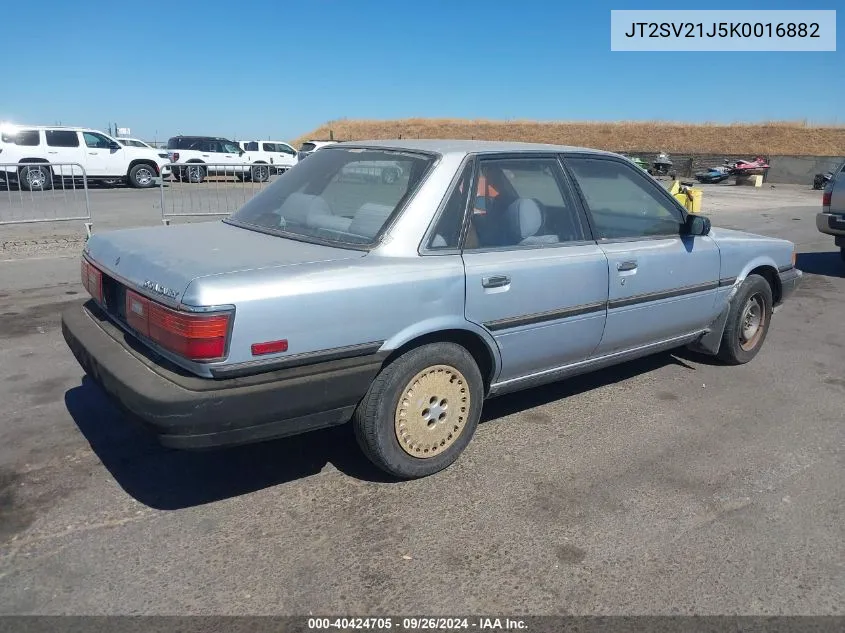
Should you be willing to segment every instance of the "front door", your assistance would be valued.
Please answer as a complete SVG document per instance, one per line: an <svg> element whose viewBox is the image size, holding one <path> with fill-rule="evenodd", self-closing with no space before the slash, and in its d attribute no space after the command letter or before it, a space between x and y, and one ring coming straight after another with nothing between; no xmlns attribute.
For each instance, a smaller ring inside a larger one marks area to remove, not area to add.
<svg viewBox="0 0 845 633"><path fill-rule="evenodd" d="M85 148L86 168L89 175L100 176L125 176L128 166L128 162L125 158L125 151L121 145L118 150L113 148L116 143L101 133L84 131L82 135Z"/></svg>
<svg viewBox="0 0 845 633"><path fill-rule="evenodd" d="M606 255L589 236L586 219L576 203L572 190L556 156L479 158L473 206L463 252L466 280L466 318L490 331L500 349L502 364L499 382L535 374L588 358L599 344L605 324L608 278Z"/></svg>
<svg viewBox="0 0 845 633"><path fill-rule="evenodd" d="M597 354L603 355L683 336L707 327L716 316L717 307L716 299L720 270L720 252L713 239L707 236L683 235L684 213L661 185L626 161L608 157L568 155L565 160L586 202L594 234L609 263L609 289L607 323Z"/></svg>

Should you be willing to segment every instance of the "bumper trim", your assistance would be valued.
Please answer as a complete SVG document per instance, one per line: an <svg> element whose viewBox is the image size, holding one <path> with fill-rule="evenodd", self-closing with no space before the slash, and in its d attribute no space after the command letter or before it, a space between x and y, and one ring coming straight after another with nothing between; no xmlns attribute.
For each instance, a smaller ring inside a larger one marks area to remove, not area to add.
<svg viewBox="0 0 845 633"><path fill-rule="evenodd" d="M163 445L189 449L197 449L246 443L293 435L346 422L382 366L383 358L376 354L263 373L259 375L221 379L199 378L168 365L166 361L147 355L136 340L113 324L92 302L74 304L62 313L62 331L67 344L84 370L120 407L139 419L155 433Z"/></svg>
<svg viewBox="0 0 845 633"><path fill-rule="evenodd" d="M822 233L835 236L845 236L845 215L826 212L816 214L816 225L818 230Z"/></svg>

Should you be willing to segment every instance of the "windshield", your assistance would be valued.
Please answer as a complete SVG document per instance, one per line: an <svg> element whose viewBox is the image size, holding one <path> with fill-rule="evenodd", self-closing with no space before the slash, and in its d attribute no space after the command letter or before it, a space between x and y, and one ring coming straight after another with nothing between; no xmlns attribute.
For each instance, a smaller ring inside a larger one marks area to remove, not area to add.
<svg viewBox="0 0 845 633"><path fill-rule="evenodd" d="M435 159L430 156L407 152L345 148L341 149L326 148L293 168L253 198L227 221L250 228L307 239L361 245L373 243L383 228L414 191Z"/></svg>

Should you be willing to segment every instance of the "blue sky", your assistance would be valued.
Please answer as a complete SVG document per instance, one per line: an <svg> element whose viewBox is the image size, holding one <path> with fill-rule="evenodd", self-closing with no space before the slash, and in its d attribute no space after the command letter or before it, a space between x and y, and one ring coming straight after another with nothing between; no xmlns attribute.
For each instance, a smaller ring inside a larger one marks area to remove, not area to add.
<svg viewBox="0 0 845 633"><path fill-rule="evenodd" d="M132 129L133 135L157 141L177 133L291 139L330 119L348 118L456 117L489 119L739 121L805 119L813 123L845 123L845 45L841 36L836 53L623 53L610 51L610 9L679 9L677 2L567 2L552 0L420 0L411 3L400 0L267 0L263 2L171 2L159 3L41 0L35 14L26 2L5 2L0 50L4 58L0 119L19 123L83 125L104 130L111 121ZM844 33L841 0L812 2L714 2L698 8L834 9L839 5L838 32Z"/></svg>

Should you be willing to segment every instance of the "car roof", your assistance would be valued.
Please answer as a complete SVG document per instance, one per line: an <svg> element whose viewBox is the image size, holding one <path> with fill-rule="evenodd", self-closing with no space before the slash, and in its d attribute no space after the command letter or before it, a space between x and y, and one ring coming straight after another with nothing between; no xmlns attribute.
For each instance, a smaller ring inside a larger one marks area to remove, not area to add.
<svg viewBox="0 0 845 633"><path fill-rule="evenodd" d="M23 130L53 130L76 131L83 131L96 132L106 134L105 132L91 128L75 126L49 125L35 125L15 124L8 126L8 129Z"/></svg>
<svg viewBox="0 0 845 633"><path fill-rule="evenodd" d="M377 140L345 141L343 145L349 145L431 152L442 154L470 154L520 152L586 153L618 156L618 154L601 150L574 146L508 141L461 140L457 139L397 139L395 140Z"/></svg>

